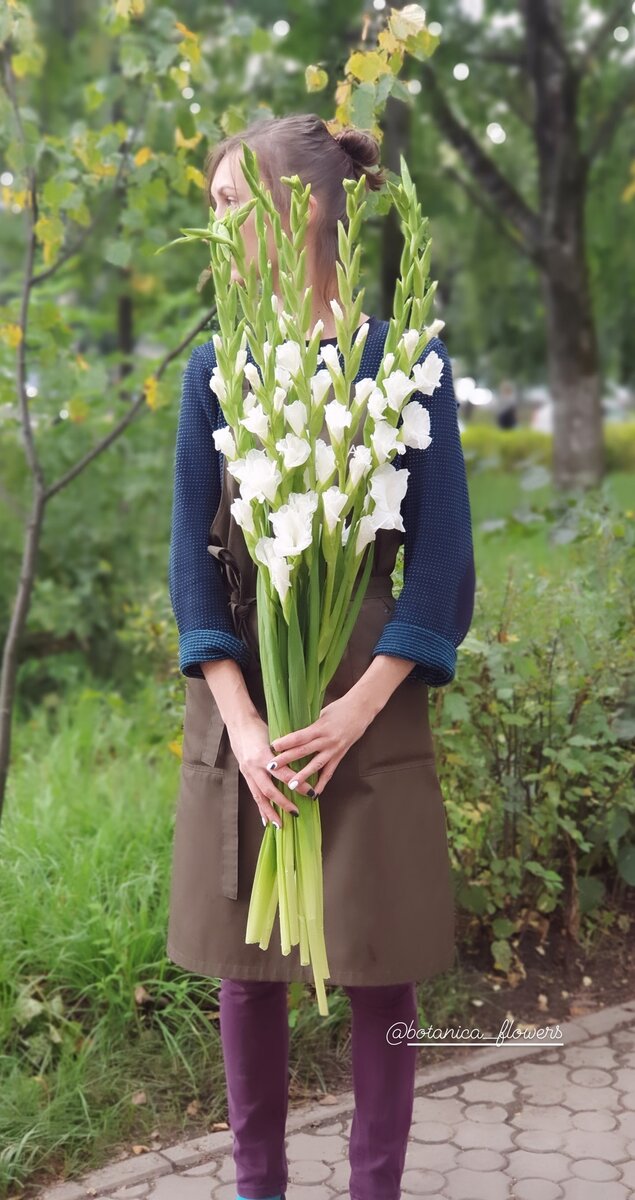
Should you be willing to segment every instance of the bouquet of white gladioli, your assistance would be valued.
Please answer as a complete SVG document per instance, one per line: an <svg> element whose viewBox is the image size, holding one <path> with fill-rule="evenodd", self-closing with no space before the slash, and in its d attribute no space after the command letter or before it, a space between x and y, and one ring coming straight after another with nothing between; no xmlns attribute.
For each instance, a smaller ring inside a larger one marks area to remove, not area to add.
<svg viewBox="0 0 635 1200"><path fill-rule="evenodd" d="M219 221L210 208L209 228L184 230L181 240L208 240L220 331L213 339L217 363L210 380L228 422L213 437L240 489L231 511L242 530L250 554L257 565L257 615L260 658L271 740L316 721L358 614L373 563L375 534L380 529L404 529L400 509L410 473L391 462L409 446L424 449L431 443L428 410L410 396L416 391L430 396L439 383L443 361L432 352L423 364L416 361L443 321L425 325L437 284L426 287L431 243L403 157L401 182L387 185L400 215L404 240L401 269L382 362L376 376L355 382L368 329L366 322L353 338L362 308L363 290L353 299L362 248L355 245L367 201L361 199L366 179L346 180L348 229L339 222L337 271L341 303L331 301L339 344L320 347L321 320L309 331L311 288L304 288L309 185L304 190L298 176L282 177L290 189L290 238L283 230L269 191L262 186L254 153L242 142L244 173L254 197ZM258 859L248 915L246 941L267 948L278 909L282 954L299 943L301 962L312 966L320 1014L328 1015L324 980L330 976L324 939L320 804L290 791L301 815L296 821L281 807L281 829L267 825ZM258 263L246 264L239 227L254 207L259 246ZM265 214L274 229L283 307L272 289L266 246ZM362 420L363 444L352 444ZM233 259L242 278L231 278ZM247 338L255 361L247 363ZM320 356L327 369L315 371ZM250 387L243 400L245 377Z"/></svg>

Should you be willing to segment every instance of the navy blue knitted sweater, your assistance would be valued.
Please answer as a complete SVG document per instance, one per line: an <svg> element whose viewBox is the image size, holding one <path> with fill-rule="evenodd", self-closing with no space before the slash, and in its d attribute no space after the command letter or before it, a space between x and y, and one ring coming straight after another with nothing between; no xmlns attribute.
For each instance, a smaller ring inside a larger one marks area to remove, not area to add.
<svg viewBox="0 0 635 1200"><path fill-rule="evenodd" d="M418 361L434 350L444 362L441 382L431 397L416 391L410 396L429 407L431 444L424 450L409 448L393 458L393 465L410 469L406 494L401 505L404 527L404 583L373 652L411 659L417 664L410 675L438 687L454 679L458 646L467 634L473 614L475 581L470 502L458 423L450 357L441 338L431 338ZM213 440L213 431L226 425L225 415L209 383L216 360L213 340L194 348L184 372L175 450L173 503L168 575L170 596L179 634L179 668L184 676L203 678L200 662L232 656L244 667L249 659L246 645L235 633L219 563L208 551L208 533L220 501L224 461ZM372 316L357 379L376 376L383 354L388 323ZM324 338L320 344L336 343L336 338Z"/></svg>

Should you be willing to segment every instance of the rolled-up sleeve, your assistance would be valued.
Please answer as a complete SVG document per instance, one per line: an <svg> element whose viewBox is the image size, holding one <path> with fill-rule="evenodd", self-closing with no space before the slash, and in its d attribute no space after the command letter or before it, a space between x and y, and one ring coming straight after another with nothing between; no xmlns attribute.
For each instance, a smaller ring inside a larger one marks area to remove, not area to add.
<svg viewBox="0 0 635 1200"><path fill-rule="evenodd" d="M217 559L207 551L209 530L218 508L221 492L219 458L213 439L215 394L210 389L209 382L214 364L213 346L205 345L194 348L183 374L174 463L174 481L168 573L169 593L179 635L179 669L187 677L204 678L200 662L231 657L244 667L249 661L249 648L235 634L225 585Z"/></svg>
<svg viewBox="0 0 635 1200"><path fill-rule="evenodd" d="M394 463L409 469L408 487L401 508L405 530L403 587L373 652L412 659L416 664L409 677L421 679L433 687L450 683L456 674L457 649L469 630L474 610L475 576L471 513L465 465L460 436L450 357L443 341L437 337L430 340L418 361L422 362L433 351L444 361L440 383L431 396L416 392L410 397L427 406L430 416L430 445L424 450L409 448Z"/></svg>

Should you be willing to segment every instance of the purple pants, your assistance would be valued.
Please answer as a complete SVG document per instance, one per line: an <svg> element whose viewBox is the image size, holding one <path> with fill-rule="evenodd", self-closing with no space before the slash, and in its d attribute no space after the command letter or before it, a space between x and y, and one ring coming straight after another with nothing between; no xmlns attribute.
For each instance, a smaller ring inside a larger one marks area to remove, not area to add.
<svg viewBox="0 0 635 1200"><path fill-rule="evenodd" d="M220 990L220 1031L226 1078L229 1122L232 1130L237 1192L250 1200L262 1200L285 1192L289 1181L285 1145L289 1074L289 1032L286 982L222 978ZM355 1107L349 1139L350 1193L352 1200L398 1200L413 1110L417 1045L388 1044L385 1031L396 1022L417 1026L416 984L407 983L381 986L342 986L352 1005L352 1066Z"/></svg>

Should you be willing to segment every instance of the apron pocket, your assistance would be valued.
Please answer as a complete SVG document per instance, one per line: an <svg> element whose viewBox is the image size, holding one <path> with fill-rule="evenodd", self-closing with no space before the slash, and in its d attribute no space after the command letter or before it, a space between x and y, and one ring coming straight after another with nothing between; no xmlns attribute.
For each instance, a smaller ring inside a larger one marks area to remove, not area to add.
<svg viewBox="0 0 635 1200"><path fill-rule="evenodd" d="M428 717L428 689L425 682L406 678L397 687L385 705L355 744L359 776L366 776L435 762L435 754ZM349 642L355 682L363 675L372 661L372 652L394 608L395 600L393 596L370 596L364 598Z"/></svg>
<svg viewBox="0 0 635 1200"><path fill-rule="evenodd" d="M201 753L201 761L209 767L222 772L224 768L225 753L229 740L225 725L217 705L210 692L212 706L209 721Z"/></svg>

